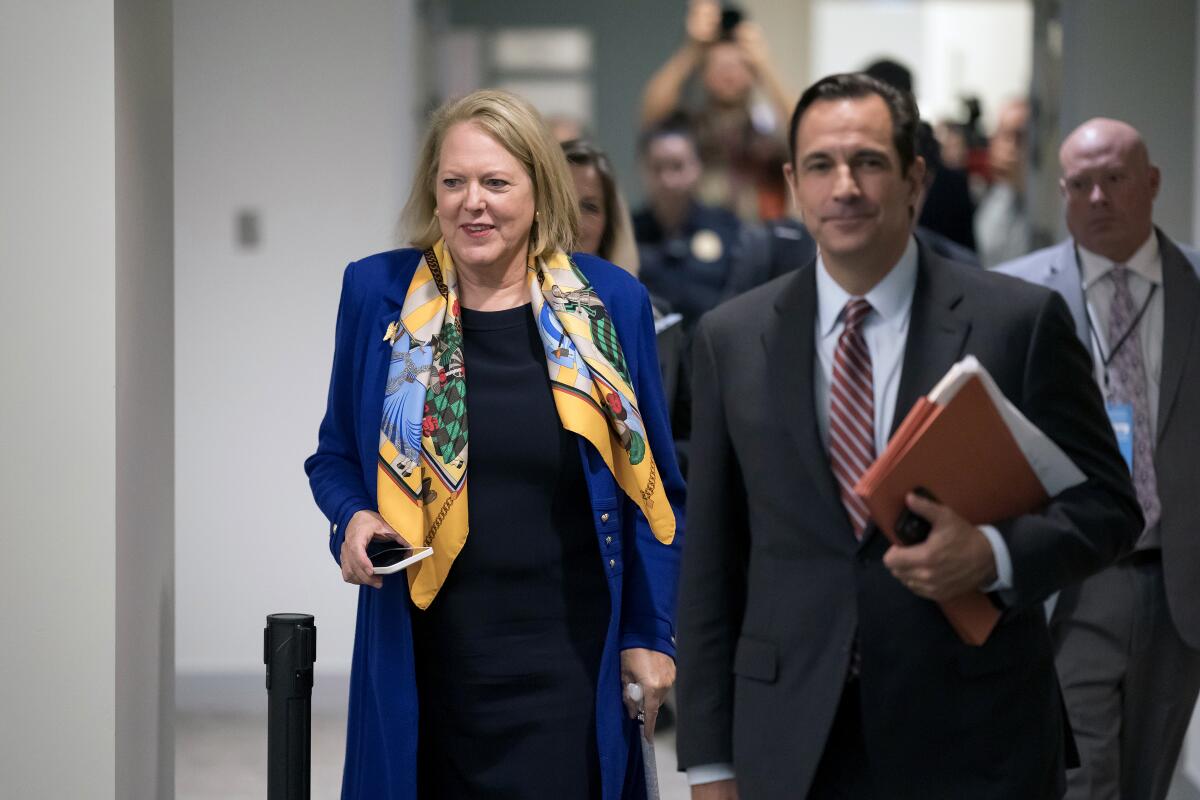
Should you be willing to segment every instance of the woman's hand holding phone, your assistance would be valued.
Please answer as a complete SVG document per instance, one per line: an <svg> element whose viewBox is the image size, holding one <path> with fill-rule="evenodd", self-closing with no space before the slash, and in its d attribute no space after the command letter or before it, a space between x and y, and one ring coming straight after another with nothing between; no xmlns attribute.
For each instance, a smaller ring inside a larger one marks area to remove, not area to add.
<svg viewBox="0 0 1200 800"><path fill-rule="evenodd" d="M341 549L341 567L343 580L351 584L368 585L378 589L382 587L382 577L376 574L367 552L368 545L374 541L391 541L407 546L407 542L376 512L368 510L361 510L353 515L346 527L344 540Z"/></svg>

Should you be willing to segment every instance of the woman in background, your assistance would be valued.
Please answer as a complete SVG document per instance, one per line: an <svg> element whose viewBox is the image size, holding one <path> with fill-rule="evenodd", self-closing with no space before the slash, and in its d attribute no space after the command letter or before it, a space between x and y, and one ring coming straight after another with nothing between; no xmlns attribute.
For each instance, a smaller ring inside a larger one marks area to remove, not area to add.
<svg viewBox="0 0 1200 800"><path fill-rule="evenodd" d="M646 691L647 730L674 678L674 622L683 496L657 366L651 310L646 292L631 276L597 257L567 254L578 238L578 211L564 154L533 107L509 93L482 90L438 109L427 133L404 218L414 247L372 256L347 267L339 309L332 380L317 452L305 463L316 502L331 522L330 547L347 582L359 585L343 798L641 798L645 790L637 728L622 685L637 681ZM409 567L407 577L374 575L365 548L374 539L433 546L433 555Z"/></svg>
<svg viewBox="0 0 1200 800"><path fill-rule="evenodd" d="M562 142L574 183L581 219L578 251L600 256L636 276L640 274L640 260L630 212L616 183L614 171L606 154L584 138ZM670 304L651 294L652 308L656 325L658 354L662 377L664 399L672 414L675 436L689 428L690 420L679 418L690 414L690 408L676 405L678 396L686 394L686 389L681 384L685 372L683 331L678 318L663 320L671 311ZM669 724L673 718L670 706L664 706L664 722ZM682 452L678 438L676 444L677 454Z"/></svg>
<svg viewBox="0 0 1200 800"><path fill-rule="evenodd" d="M580 233L577 245L579 251L598 256L621 267L635 276L639 274L639 262L630 213L623 197L617 186L614 171L606 153L585 139L574 139L562 143L576 191L580 215Z"/></svg>

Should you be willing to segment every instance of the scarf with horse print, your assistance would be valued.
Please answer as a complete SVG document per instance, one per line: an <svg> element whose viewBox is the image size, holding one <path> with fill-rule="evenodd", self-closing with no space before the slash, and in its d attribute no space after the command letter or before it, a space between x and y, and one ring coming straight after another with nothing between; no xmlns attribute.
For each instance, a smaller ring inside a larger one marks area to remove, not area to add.
<svg viewBox="0 0 1200 800"><path fill-rule="evenodd" d="M455 267L443 239L425 252L409 286L399 320L390 325L385 339L393 343L381 424L377 478L379 512L386 522L414 546L432 546L433 554L407 568L411 600L422 610L431 604L468 537L468 429L463 339ZM627 365L611 319L603 303L567 254L560 251L529 262L527 276L531 304L545 351L553 400L563 427L587 439L596 448L623 491L640 507L660 543L671 544L676 523L647 440Z"/></svg>

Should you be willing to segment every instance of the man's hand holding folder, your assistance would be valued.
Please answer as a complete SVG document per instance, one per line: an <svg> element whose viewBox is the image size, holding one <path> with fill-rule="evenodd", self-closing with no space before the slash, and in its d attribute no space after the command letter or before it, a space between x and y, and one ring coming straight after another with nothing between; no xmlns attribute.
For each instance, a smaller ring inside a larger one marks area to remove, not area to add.
<svg viewBox="0 0 1200 800"><path fill-rule="evenodd" d="M928 537L919 543L909 545L895 544L884 557L884 563L897 579L915 593L928 599L940 602L951 600L994 583L997 577L991 546L980 530L947 506L911 491L905 499L909 511L930 524Z"/></svg>
<svg viewBox="0 0 1200 800"><path fill-rule="evenodd" d="M948 620L965 643L983 645L1001 613L980 590L995 581L991 546L978 527L1036 511L1062 490L1085 480L1083 474L1067 456L1005 399L986 370L971 356L956 364L936 387L915 405L879 457L854 488L871 510L872 520L894 545L903 545L895 529L906 509L931 523L928 540L910 547L894 546L884 559L889 569L915 593L940 602ZM936 500L914 494L921 487Z"/></svg>

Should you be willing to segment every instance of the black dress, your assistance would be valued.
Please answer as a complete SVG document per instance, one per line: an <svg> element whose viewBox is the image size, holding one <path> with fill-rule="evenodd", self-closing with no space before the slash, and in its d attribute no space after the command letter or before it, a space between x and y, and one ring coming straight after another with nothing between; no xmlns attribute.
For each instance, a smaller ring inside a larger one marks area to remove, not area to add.
<svg viewBox="0 0 1200 800"><path fill-rule="evenodd" d="M418 795L425 800L460 798L600 798L600 778L595 715L597 678L610 615L610 596L600 558L576 435L563 430L551 395L545 355L529 305L497 312L462 311L467 386L469 535L443 586L427 611L412 610L419 706Z"/></svg>

